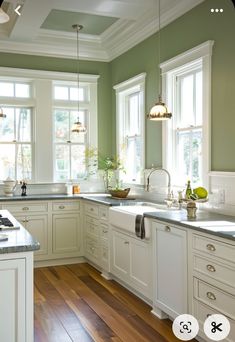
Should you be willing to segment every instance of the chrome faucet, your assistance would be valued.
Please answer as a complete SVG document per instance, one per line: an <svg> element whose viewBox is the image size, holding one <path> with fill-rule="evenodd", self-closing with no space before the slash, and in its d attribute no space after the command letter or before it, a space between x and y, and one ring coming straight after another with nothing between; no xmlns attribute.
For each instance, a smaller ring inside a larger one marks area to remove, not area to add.
<svg viewBox="0 0 235 342"><path fill-rule="evenodd" d="M168 188L167 199L170 199L171 197L171 178L170 174L166 169L162 168L158 167L160 168L155 168L151 170L147 178L147 182L146 189L148 192L150 188L150 176L156 171L163 171L167 174L168 178Z"/></svg>

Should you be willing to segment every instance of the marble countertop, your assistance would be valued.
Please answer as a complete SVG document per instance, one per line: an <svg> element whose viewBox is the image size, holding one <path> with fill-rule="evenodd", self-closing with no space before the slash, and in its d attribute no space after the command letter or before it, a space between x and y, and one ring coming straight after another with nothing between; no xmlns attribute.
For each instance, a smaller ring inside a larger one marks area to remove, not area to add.
<svg viewBox="0 0 235 342"><path fill-rule="evenodd" d="M9 230L0 230L1 235L2 234L6 234L8 236L8 240L4 241L0 241L0 254L13 253L25 252L32 251L40 249L40 245L38 241L32 237L30 233L29 233L21 224L19 229ZM6 210L0 210L0 215L1 213L3 217L6 217L7 212L7 216L10 220L14 220L13 216Z"/></svg>
<svg viewBox="0 0 235 342"><path fill-rule="evenodd" d="M198 231L218 236L235 241L235 217L226 215L218 214L204 210L198 210L196 219L189 219L187 216L187 212L184 208L180 210L168 210L164 212L153 212L145 213L144 216L150 218L155 219L171 224L175 224L184 227L197 230Z"/></svg>

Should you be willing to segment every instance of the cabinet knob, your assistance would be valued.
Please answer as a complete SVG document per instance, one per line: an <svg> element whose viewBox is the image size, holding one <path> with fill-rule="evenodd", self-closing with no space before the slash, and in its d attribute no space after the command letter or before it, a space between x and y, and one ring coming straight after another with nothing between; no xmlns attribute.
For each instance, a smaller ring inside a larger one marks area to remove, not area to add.
<svg viewBox="0 0 235 342"><path fill-rule="evenodd" d="M214 245L212 244L207 244L207 247L206 245L207 250L211 251L215 251L216 249Z"/></svg>
<svg viewBox="0 0 235 342"><path fill-rule="evenodd" d="M171 230L172 229L168 226L165 226L165 230L166 232L170 232Z"/></svg>
<svg viewBox="0 0 235 342"><path fill-rule="evenodd" d="M215 297L214 293L210 292L207 292L207 297L211 300L216 300L216 295Z"/></svg>
<svg viewBox="0 0 235 342"><path fill-rule="evenodd" d="M108 231L103 229L103 231L102 229L103 233L107 233Z"/></svg>
<svg viewBox="0 0 235 342"><path fill-rule="evenodd" d="M25 211L29 210L29 207L24 207L21 209Z"/></svg>
<svg viewBox="0 0 235 342"><path fill-rule="evenodd" d="M208 271L212 272L216 272L216 270L214 266L209 264L206 266Z"/></svg>
<svg viewBox="0 0 235 342"><path fill-rule="evenodd" d="M129 245L129 241L125 241L124 244Z"/></svg>
<svg viewBox="0 0 235 342"><path fill-rule="evenodd" d="M64 209L66 207L62 205L61 206L60 204L59 209Z"/></svg>

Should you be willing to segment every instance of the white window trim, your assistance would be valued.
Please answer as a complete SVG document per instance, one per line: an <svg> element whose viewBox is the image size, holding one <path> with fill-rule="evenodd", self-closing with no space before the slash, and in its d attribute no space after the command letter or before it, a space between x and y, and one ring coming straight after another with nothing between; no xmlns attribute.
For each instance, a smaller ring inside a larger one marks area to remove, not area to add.
<svg viewBox="0 0 235 342"><path fill-rule="evenodd" d="M171 59L160 64L162 72L163 97L165 100L168 106L172 111L173 119L163 122L162 143L163 167L172 172L172 153L169 153L172 148L173 141L172 140L172 120L174 120L174 112L173 99L177 90L168 85L173 85L173 80L179 72L180 69L185 71L194 64L195 66L200 63L202 65L203 79L203 98L202 113L203 119L202 142L202 148L203 152L202 161L203 165L202 176L202 182L205 187L209 187L209 173L211 169L211 90L211 58L214 41L209 40Z"/></svg>
<svg viewBox="0 0 235 342"><path fill-rule="evenodd" d="M77 82L77 73L70 73L49 71L0 67L0 79L7 81L12 78L15 81L27 81L37 84L38 90L37 97L35 97L35 93L33 93L30 102L26 99L22 99L22 105L30 105L36 108L36 110L33 130L35 139L33 147L33 151L32 167L34 171L33 182L40 183L54 182L53 180L54 166L52 162L54 160L53 155L54 150L52 137L53 127L53 119L52 115L53 107L52 81L58 81ZM98 109L97 104L97 83L100 76L98 75L86 74L79 74L79 82L89 83L93 95L90 99L90 107L89 109L92 114L92 122L88 144L94 148L98 148L98 134L97 113ZM50 93L50 97L45 102L43 95L46 92ZM14 99L11 99L10 103L14 104ZM48 168L45 168L45 163L48 163Z"/></svg>
<svg viewBox="0 0 235 342"><path fill-rule="evenodd" d="M119 153L120 143L119 139L120 117L122 109L122 106L120 106L120 101L118 101L119 96L124 93L127 95L133 93L133 88L136 87L138 91L140 88L143 92L142 102L143 104L143 109L145 109L145 84L146 74L145 72L137 75L129 79L118 84L113 87L116 93L116 148L118 153ZM145 117L144 112L141 118L141 119L142 134L143 140L143 141L141 153L142 156L141 160L141 164L143 167L143 171L145 167ZM144 181L143 176L140 181L140 184L144 184ZM138 184L137 182L133 182L129 184Z"/></svg>

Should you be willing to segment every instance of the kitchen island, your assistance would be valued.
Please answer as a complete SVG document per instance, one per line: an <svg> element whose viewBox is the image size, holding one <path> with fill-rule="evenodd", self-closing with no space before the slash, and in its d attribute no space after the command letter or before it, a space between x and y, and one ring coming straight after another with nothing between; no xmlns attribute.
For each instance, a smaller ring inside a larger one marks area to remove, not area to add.
<svg viewBox="0 0 235 342"><path fill-rule="evenodd" d="M0 319L1 323L0 328L0 341L9 342L33 342L33 251L38 250L40 247L39 243L35 240L23 226L19 224L7 210L0 210L1 219L6 217L13 223L13 227L3 227L1 224L0 236L2 240L0 244Z"/></svg>

